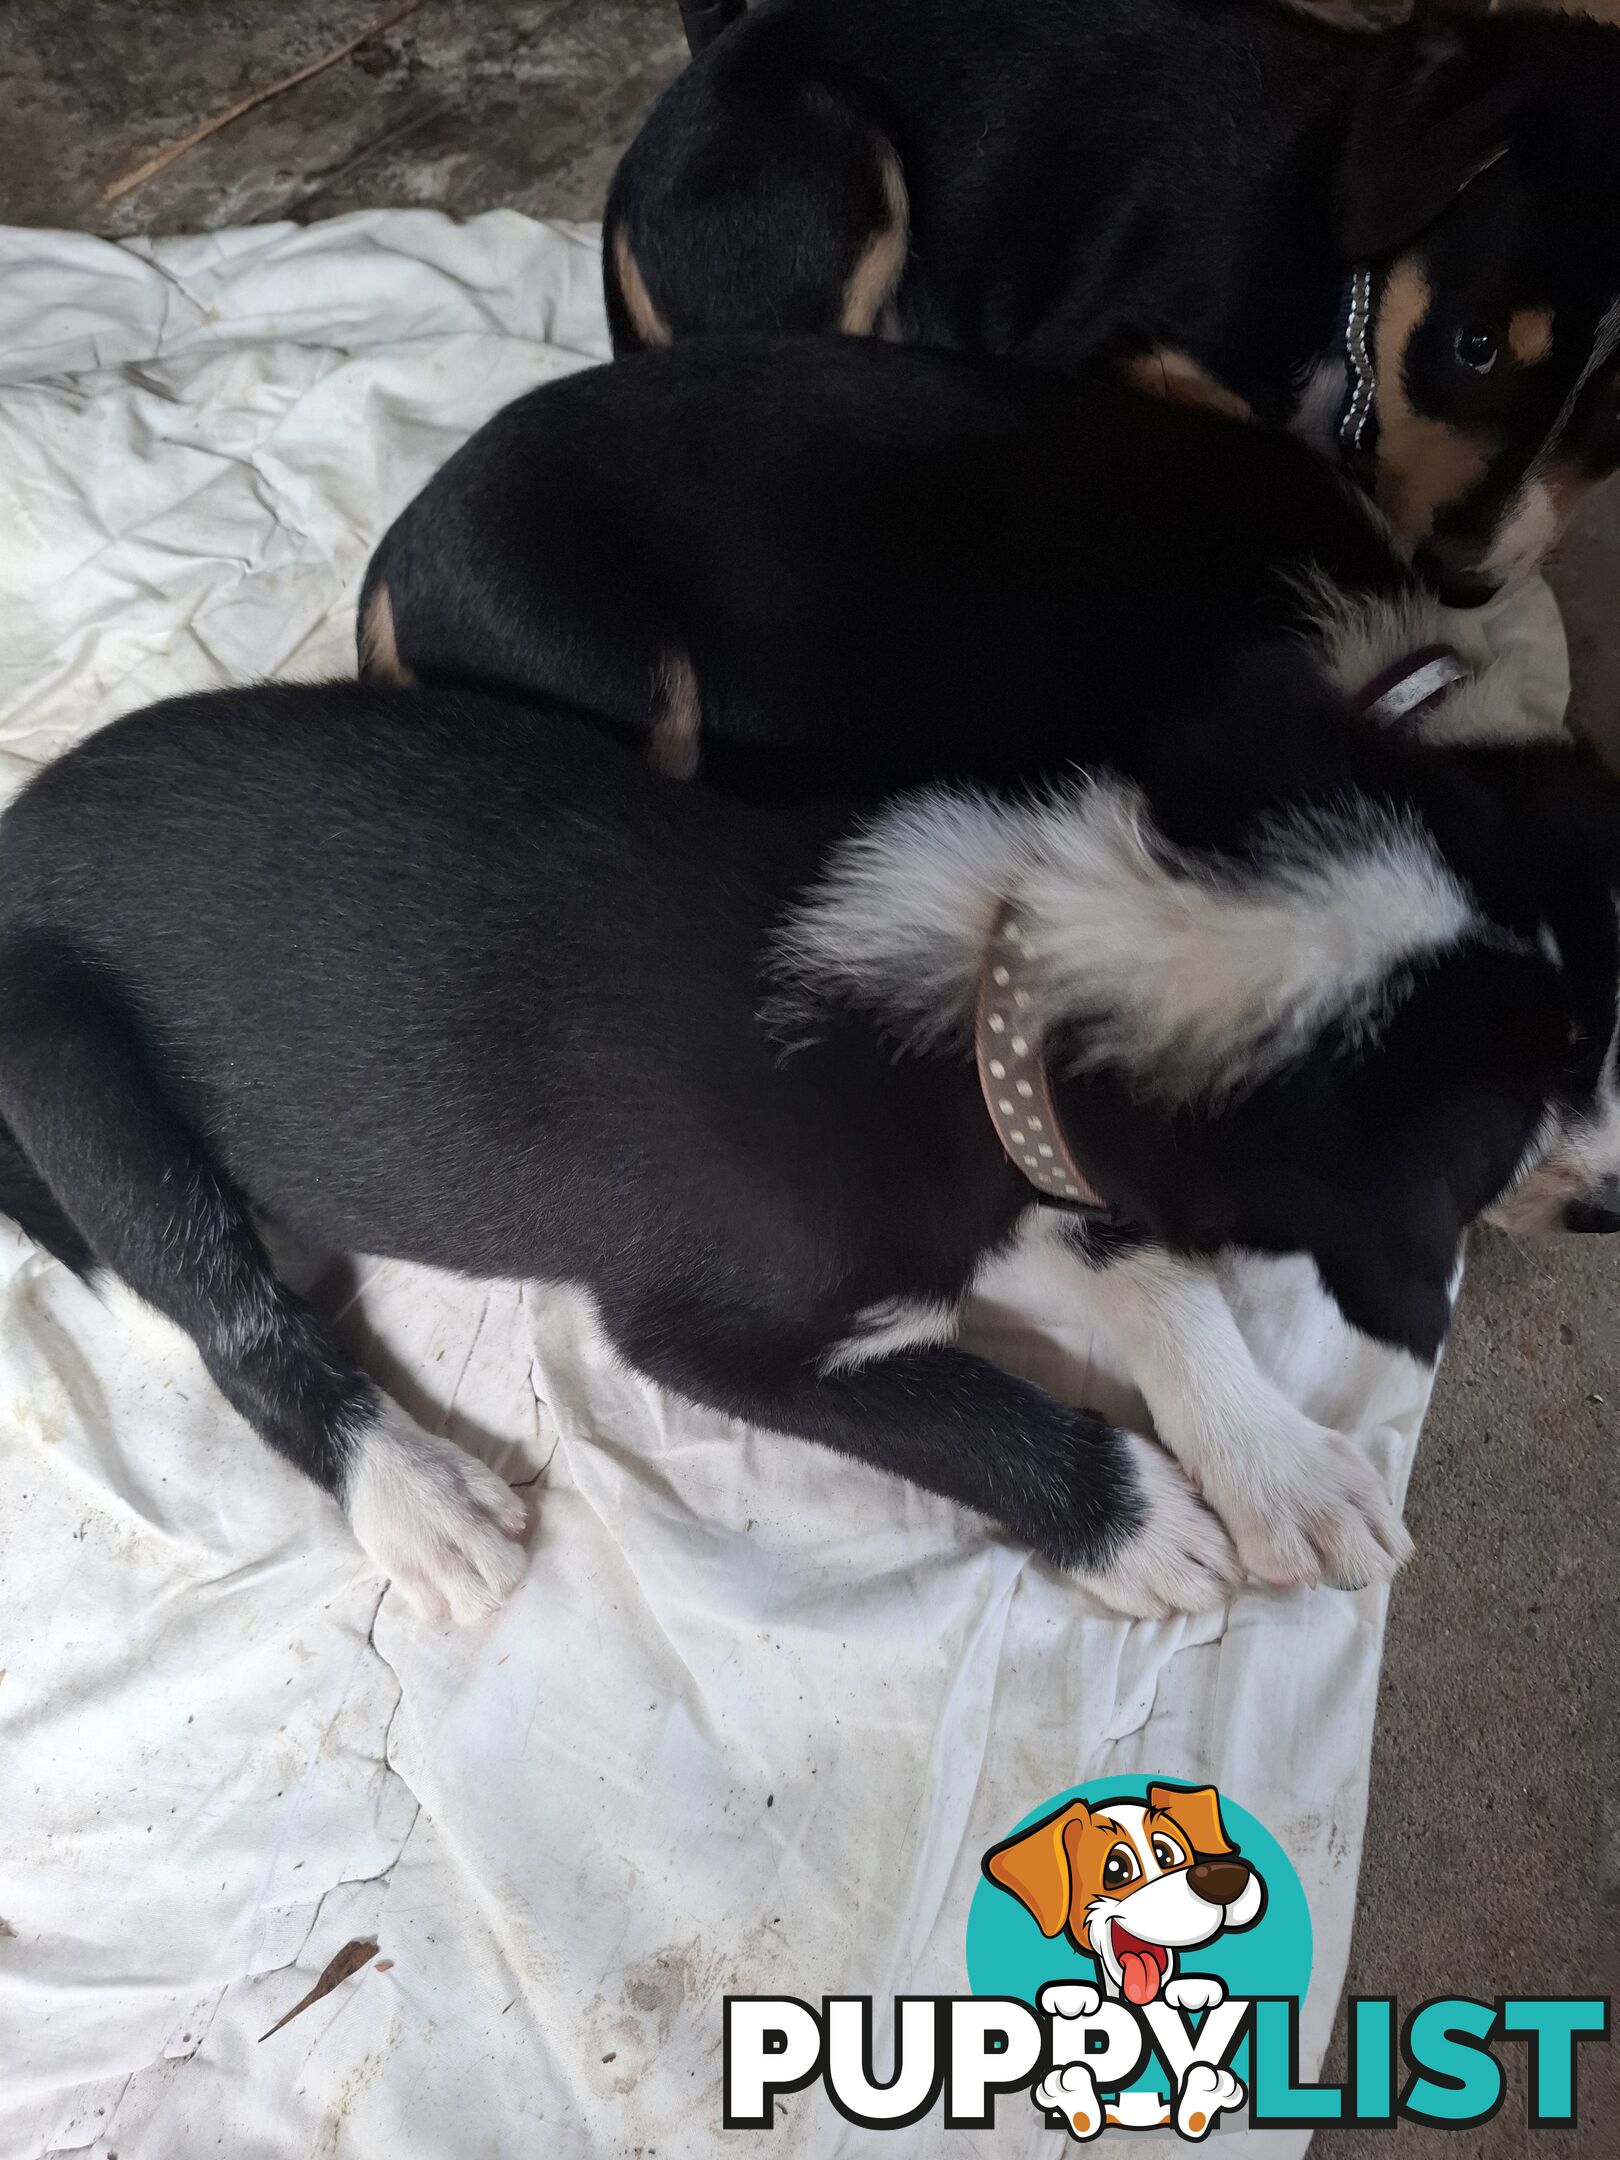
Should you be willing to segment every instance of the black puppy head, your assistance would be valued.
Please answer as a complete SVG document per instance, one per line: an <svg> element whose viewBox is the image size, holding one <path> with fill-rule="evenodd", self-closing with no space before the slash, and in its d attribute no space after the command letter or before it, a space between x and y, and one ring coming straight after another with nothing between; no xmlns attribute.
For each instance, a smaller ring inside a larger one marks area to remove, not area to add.
<svg viewBox="0 0 1620 2160"><path fill-rule="evenodd" d="M1620 465L1620 96L1620 26L1573 19L1510 17L1475 24L1403 31L1382 39L1358 104L1339 185L1340 244L1347 262L1372 266L1377 277L1370 345L1377 375L1378 444L1373 482L1378 502L1444 596L1460 605L1478 601L1541 559L1585 488Z"/></svg>

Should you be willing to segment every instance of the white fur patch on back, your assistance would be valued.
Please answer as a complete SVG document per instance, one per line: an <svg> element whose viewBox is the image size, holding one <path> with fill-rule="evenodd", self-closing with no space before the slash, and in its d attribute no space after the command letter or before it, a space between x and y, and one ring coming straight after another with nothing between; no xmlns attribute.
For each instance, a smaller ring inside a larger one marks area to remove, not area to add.
<svg viewBox="0 0 1620 2160"><path fill-rule="evenodd" d="M868 1008L917 1046L968 1041L985 947L1000 906L1011 903L1024 933L1037 1036L1066 1021L1085 1023L1076 1055L1081 1068L1125 1067L1144 1091L1174 1100L1258 1081L1286 1067L1330 1026L1365 1032L1402 992L1409 970L1483 928L1471 898L1421 827L1372 802L1351 798L1335 811L1276 822L1260 833L1251 862L1219 866L1174 849L1156 829L1141 791L1114 778L1077 782L1038 802L1007 803L965 791L932 790L901 800L838 849L820 885L786 923L778 944L779 1020L804 1022L841 1001Z"/></svg>

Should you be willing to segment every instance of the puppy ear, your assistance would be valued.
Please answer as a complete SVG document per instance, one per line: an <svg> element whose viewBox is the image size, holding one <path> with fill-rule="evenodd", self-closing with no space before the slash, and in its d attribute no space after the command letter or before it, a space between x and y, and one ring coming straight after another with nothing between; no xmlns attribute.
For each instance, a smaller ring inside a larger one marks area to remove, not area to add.
<svg viewBox="0 0 1620 2160"><path fill-rule="evenodd" d="M1437 219L1472 179L1507 150L1524 92L1481 55L1463 29L1413 27L1383 37L1352 114L1337 186L1337 230L1342 259L1351 265L1387 257Z"/></svg>
<svg viewBox="0 0 1620 2160"><path fill-rule="evenodd" d="M1226 1835L1220 1814L1218 1792L1212 1787L1185 1789L1161 1785L1150 1785L1148 1789L1148 1807L1171 1816L1186 1833L1196 1856L1202 1858L1225 1855L1236 1850Z"/></svg>
<svg viewBox="0 0 1620 2160"><path fill-rule="evenodd" d="M1084 1802L1074 1802L986 1853L981 1866L987 1878L1014 1896L1028 1909L1047 1938L1057 1937L1068 1921L1072 1902L1072 1873L1065 1835L1072 1824L1089 1820L1091 1811Z"/></svg>

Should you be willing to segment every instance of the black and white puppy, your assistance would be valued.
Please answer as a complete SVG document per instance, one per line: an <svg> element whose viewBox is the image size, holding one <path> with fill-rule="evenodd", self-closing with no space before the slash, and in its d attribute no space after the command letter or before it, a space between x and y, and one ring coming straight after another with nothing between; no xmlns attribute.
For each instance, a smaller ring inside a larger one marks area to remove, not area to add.
<svg viewBox="0 0 1620 2160"><path fill-rule="evenodd" d="M1474 603L1540 558L1581 490L1620 463L1620 26L1528 10L1352 37L1263 0L762 0L668 88L620 165L604 227L606 294L618 351L724 332L843 330L963 349L1125 365L1141 383L1289 424L1350 463L1448 599Z"/></svg>
<svg viewBox="0 0 1620 2160"><path fill-rule="evenodd" d="M889 1470L980 1512L1125 1611L1149 1614L1219 1599L1234 1568L1228 1537L1165 1453L950 1346L955 1314L980 1268L1029 1222L1037 1193L990 1125L969 1040L979 996L1003 997L990 937L1012 958L1007 1055L1052 1088L1053 1120L1117 1216L1061 1215L1068 1255L1145 1311L1164 1255L1303 1250L1354 1324L1429 1359L1443 1337L1460 1233L1593 1098L1612 1055L1618 979L1613 861L1556 787L1503 816L1504 788L1465 750L1411 762L1325 708L1297 665L1264 665L1137 777L1102 770L1037 799L943 790L902 799L863 825L835 806L771 809L665 781L591 723L464 694L345 686L241 690L167 703L113 724L39 775L0 823L0 1206L69 1264L116 1275L190 1333L223 1393L267 1441L344 1503L359 1541L428 1612L488 1610L521 1572L518 1506L498 1480L382 1399L270 1269L255 1219L315 1246L387 1253L480 1275L555 1278L590 1290L609 1338L637 1369L693 1400ZM1264 1573L1366 1579L1395 1565L1405 1536L1362 1460L1296 1416L1254 1434L1252 1388L1227 1405L1197 1401L1232 1323L1197 1299L1160 1303L1193 1392L1168 1378L1152 1405L1163 1432Z"/></svg>

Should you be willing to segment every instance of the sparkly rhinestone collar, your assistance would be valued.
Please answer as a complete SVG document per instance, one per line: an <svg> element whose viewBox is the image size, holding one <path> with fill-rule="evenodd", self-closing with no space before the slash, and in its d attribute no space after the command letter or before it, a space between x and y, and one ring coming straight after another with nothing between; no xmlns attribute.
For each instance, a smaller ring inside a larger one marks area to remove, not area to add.
<svg viewBox="0 0 1620 2160"><path fill-rule="evenodd" d="M1049 1205L1106 1213L1108 1205L1083 1174L1070 1150L1056 1110L1039 1039L1033 1030L1037 1024L1027 943L1012 903L1001 905L986 949L975 1014L975 1058L984 1099L994 1130L1009 1159Z"/></svg>
<svg viewBox="0 0 1620 2160"><path fill-rule="evenodd" d="M1359 266L1347 280L1337 339L1346 374L1344 398L1337 421L1337 435L1342 452L1349 458L1369 456L1376 447L1378 434L1376 369L1372 341L1375 295L1373 271Z"/></svg>

